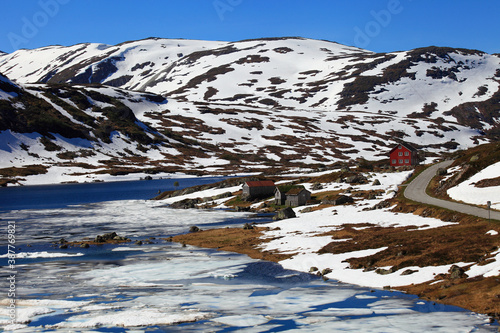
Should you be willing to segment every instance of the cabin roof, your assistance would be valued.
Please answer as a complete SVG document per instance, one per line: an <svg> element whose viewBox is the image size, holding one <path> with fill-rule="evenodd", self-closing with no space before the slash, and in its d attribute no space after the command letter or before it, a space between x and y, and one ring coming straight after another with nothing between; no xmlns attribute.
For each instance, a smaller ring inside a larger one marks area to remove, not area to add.
<svg viewBox="0 0 500 333"><path fill-rule="evenodd" d="M284 194L289 192L291 189L298 188L302 189L305 187L302 185L287 184L283 184L276 187L276 190Z"/></svg>
<svg viewBox="0 0 500 333"><path fill-rule="evenodd" d="M275 185L273 181L248 181L246 182L247 186L252 187L274 187Z"/></svg>
<svg viewBox="0 0 500 333"><path fill-rule="evenodd" d="M297 195L304 190L306 189L303 187L297 187L290 189L287 193L286 191L286 195Z"/></svg>
<svg viewBox="0 0 500 333"><path fill-rule="evenodd" d="M412 146L407 143L399 143L394 146L389 153L390 154L397 149L398 149L399 146L402 146L408 150L412 152L417 152L418 150Z"/></svg>

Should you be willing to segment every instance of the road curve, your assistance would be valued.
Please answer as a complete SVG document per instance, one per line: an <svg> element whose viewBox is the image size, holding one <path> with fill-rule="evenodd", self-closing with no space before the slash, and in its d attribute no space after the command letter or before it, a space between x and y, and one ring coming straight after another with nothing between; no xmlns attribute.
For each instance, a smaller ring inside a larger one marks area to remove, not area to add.
<svg viewBox="0 0 500 333"><path fill-rule="evenodd" d="M429 183L436 173L439 168L446 168L451 165L454 161L445 161L433 165L427 168L412 181L406 188L403 195L408 199L418 202L431 205L436 206L455 211L488 219L488 210L481 208L465 204L439 199L430 196L426 193L426 189ZM490 215L491 220L500 220L500 212L491 210Z"/></svg>

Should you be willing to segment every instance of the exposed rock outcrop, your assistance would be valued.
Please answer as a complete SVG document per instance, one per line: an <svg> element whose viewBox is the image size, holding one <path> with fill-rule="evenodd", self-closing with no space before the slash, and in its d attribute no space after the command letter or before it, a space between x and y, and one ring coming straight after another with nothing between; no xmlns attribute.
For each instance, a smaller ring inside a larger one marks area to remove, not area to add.
<svg viewBox="0 0 500 333"><path fill-rule="evenodd" d="M296 215L292 208L291 207L287 207L287 208L281 210L277 212L275 216L274 215L273 220L282 220L296 217Z"/></svg>

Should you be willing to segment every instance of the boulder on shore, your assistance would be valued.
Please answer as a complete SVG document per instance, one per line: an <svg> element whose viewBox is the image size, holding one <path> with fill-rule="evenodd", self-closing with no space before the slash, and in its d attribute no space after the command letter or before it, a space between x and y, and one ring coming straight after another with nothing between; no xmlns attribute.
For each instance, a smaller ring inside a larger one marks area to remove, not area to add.
<svg viewBox="0 0 500 333"><path fill-rule="evenodd" d="M451 279L458 279L467 278L468 276L463 268L456 265L452 265L449 271L450 276L448 277Z"/></svg>
<svg viewBox="0 0 500 333"><path fill-rule="evenodd" d="M297 216L291 207L287 207L287 208L281 210L277 212L275 216L274 215L273 220L281 220L285 219L294 218Z"/></svg>
<svg viewBox="0 0 500 333"><path fill-rule="evenodd" d="M189 230L190 233L198 232L202 230L198 227L196 226L191 226Z"/></svg>
<svg viewBox="0 0 500 333"><path fill-rule="evenodd" d="M201 203L201 200L198 198L194 199L186 199L176 202L172 203L170 206L170 208L177 209L190 209L197 208L197 205Z"/></svg>
<svg viewBox="0 0 500 333"><path fill-rule="evenodd" d="M339 205L343 205L354 202L354 199L350 196L343 195L339 195L335 197L335 198L327 200L324 200L320 203L324 204Z"/></svg>

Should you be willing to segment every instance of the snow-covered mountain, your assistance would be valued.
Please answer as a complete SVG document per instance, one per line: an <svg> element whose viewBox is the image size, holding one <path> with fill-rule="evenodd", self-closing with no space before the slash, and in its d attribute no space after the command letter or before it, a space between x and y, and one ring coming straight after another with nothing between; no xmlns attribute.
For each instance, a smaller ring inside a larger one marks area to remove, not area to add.
<svg viewBox="0 0 500 333"><path fill-rule="evenodd" d="M50 168L86 163L93 166L75 173L117 172L124 173L144 168L149 171L188 171L200 173L255 171L279 171L296 167L311 168L356 158L383 159L396 141L404 140L433 153L467 147L492 138L498 140L500 112L500 56L472 50L432 47L392 53L376 53L331 42L297 38L275 38L230 42L196 41L152 38L115 45L81 44L68 47L52 46L0 55L0 72L4 74L0 88L1 168L40 163ZM36 112L51 114L52 125L29 122L27 117L35 100L44 106ZM76 140L97 156L75 156L81 147L68 142ZM62 148L58 153L43 147L40 140L53 142ZM31 152L35 146L40 147L36 153Z"/></svg>

